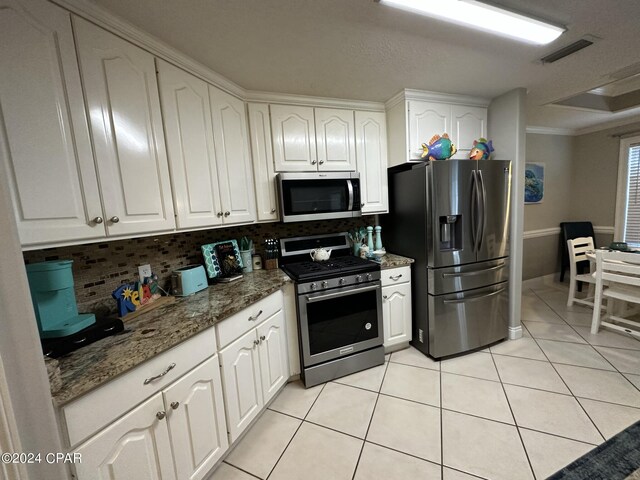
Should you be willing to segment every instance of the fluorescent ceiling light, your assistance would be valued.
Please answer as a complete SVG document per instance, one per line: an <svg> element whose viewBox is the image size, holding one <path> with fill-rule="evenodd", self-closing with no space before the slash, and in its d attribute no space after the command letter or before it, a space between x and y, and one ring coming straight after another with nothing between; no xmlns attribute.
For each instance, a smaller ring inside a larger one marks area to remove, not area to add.
<svg viewBox="0 0 640 480"><path fill-rule="evenodd" d="M543 45L551 42L561 35L567 29L554 25L475 0L377 0L379 3L411 11L417 13L509 37L518 40Z"/></svg>

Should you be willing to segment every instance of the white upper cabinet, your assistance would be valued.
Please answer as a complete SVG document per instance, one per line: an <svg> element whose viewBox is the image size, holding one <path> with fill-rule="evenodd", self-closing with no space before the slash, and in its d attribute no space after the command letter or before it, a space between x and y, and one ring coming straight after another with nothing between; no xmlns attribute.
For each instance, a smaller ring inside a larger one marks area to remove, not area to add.
<svg viewBox="0 0 640 480"><path fill-rule="evenodd" d="M273 151L270 120L269 115L269 108L268 104L248 103L248 110L253 169L256 198L257 221L277 221L279 217L275 179L275 171L273 159Z"/></svg>
<svg viewBox="0 0 640 480"><path fill-rule="evenodd" d="M438 103L419 101L408 101L408 108L409 138L409 152L412 159L420 159L423 152L421 147L422 143L429 143L430 139L435 135L441 135L448 132L451 137L450 127L451 109L450 105Z"/></svg>
<svg viewBox="0 0 640 480"><path fill-rule="evenodd" d="M363 214L388 213L387 151L385 112L367 112L355 111L355 131L356 147L357 169L360 174L361 206Z"/></svg>
<svg viewBox="0 0 640 480"><path fill-rule="evenodd" d="M487 113L487 108L456 105L451 105L451 118L452 124L450 136L455 139L458 152L451 158L467 158L473 146L473 141L481 137L486 137Z"/></svg>
<svg viewBox="0 0 640 480"><path fill-rule="evenodd" d="M420 146L424 143L428 144L433 136L447 133L458 151L452 158L457 159L467 158L474 140L487 136L487 107L489 100L481 98L443 94L413 90L405 90L387 102L386 114L389 148L389 168L408 162L421 161L423 150Z"/></svg>
<svg viewBox="0 0 640 480"><path fill-rule="evenodd" d="M315 122L318 171L356 171L356 156L354 126L354 112L349 110L322 108L315 108Z"/></svg>
<svg viewBox="0 0 640 480"><path fill-rule="evenodd" d="M99 180L102 194L107 231L109 235L126 235L174 229L175 224L154 59L152 55L112 34L82 19L74 17L74 25L77 41L77 48L89 116Z"/></svg>
<svg viewBox="0 0 640 480"><path fill-rule="evenodd" d="M209 91L219 183L219 189L223 213L224 223L247 223L255 221L255 199L251 163L249 152L249 140L245 107L243 101L209 84Z"/></svg>
<svg viewBox="0 0 640 480"><path fill-rule="evenodd" d="M299 171L317 171L316 139L314 116L314 108L308 107L281 105L270 105L275 167L276 171L294 172Z"/></svg>
<svg viewBox="0 0 640 480"><path fill-rule="evenodd" d="M222 208L218 191L218 176L216 162L208 87L206 83L194 76L163 61L157 60L158 78L173 191L177 228L190 228L222 224Z"/></svg>
<svg viewBox="0 0 640 480"><path fill-rule="evenodd" d="M101 204L88 129L69 13L48 2L31 0L0 0L0 147L3 153L5 173L8 177L21 243L27 245L104 237L105 233Z"/></svg>

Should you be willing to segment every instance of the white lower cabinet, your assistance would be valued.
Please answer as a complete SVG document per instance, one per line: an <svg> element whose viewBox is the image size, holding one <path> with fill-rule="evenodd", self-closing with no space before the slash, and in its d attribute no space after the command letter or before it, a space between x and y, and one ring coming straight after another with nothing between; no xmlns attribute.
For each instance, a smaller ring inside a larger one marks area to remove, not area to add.
<svg viewBox="0 0 640 480"><path fill-rule="evenodd" d="M383 298L382 302L383 314L384 347L386 348L401 344L407 344L412 338L412 306L410 272L410 267L402 267L394 269L382 270L382 292Z"/></svg>
<svg viewBox="0 0 640 480"><path fill-rule="evenodd" d="M231 442L235 441L245 429L259 413L265 405L288 379L287 350L284 315L283 310L279 311L220 351L220 359L224 387L228 429Z"/></svg>
<svg viewBox="0 0 640 480"><path fill-rule="evenodd" d="M82 463L75 465L78 480L100 479L119 480L170 480L198 480L204 478L228 448L221 382L218 363L218 355L214 355L161 392L157 393L117 421L109 425L73 451L82 454Z"/></svg>
<svg viewBox="0 0 640 480"><path fill-rule="evenodd" d="M110 480L170 480L176 478L171 452L171 447L167 423L163 416L165 410L162 394L158 393L113 424L109 426L73 451L82 455L82 462L75 465L77 478L81 480L93 480L97 479Z"/></svg>

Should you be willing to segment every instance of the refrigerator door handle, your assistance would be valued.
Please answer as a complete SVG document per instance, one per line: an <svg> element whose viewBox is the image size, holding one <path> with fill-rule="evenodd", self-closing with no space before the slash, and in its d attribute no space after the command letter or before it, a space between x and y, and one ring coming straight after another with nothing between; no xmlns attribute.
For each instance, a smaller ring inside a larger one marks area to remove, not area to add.
<svg viewBox="0 0 640 480"><path fill-rule="evenodd" d="M492 267L484 269L465 272L447 273L443 273L442 276L444 278L456 277L473 276L482 274L488 272L499 270L505 267L507 265L504 262Z"/></svg>
<svg viewBox="0 0 640 480"><path fill-rule="evenodd" d="M476 171L472 169L471 186L471 203L470 207L471 217L471 238L473 246L473 251L476 252L476 232L477 228L476 213L477 184Z"/></svg>
<svg viewBox="0 0 640 480"><path fill-rule="evenodd" d="M458 299L450 300L443 300L443 303L448 304L454 304L470 302L479 300L497 295L501 293L505 290L505 286L496 291L491 293Z"/></svg>
<svg viewBox="0 0 640 480"><path fill-rule="evenodd" d="M478 236L478 243L477 250L479 251L482 246L484 238L486 227L486 190L483 177L481 170L478 170L479 182L481 189L477 189L481 197L481 203L480 224L481 230Z"/></svg>

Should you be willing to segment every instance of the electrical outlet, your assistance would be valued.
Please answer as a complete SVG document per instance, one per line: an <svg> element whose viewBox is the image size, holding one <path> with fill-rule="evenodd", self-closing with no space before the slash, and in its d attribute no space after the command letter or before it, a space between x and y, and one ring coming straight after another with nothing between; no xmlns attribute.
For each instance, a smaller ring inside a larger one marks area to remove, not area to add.
<svg viewBox="0 0 640 480"><path fill-rule="evenodd" d="M149 264L138 265L139 280L142 282L147 277L151 277L152 274L151 265Z"/></svg>

